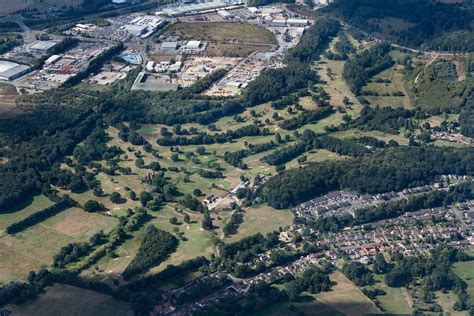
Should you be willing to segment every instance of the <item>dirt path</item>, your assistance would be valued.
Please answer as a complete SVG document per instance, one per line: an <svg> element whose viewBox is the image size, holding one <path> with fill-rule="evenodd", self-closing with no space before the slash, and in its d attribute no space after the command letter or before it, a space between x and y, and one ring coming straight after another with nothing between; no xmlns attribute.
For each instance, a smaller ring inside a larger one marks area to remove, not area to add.
<svg viewBox="0 0 474 316"><path fill-rule="evenodd" d="M466 74L462 65L460 61L456 60L452 60L452 62L455 66L456 68L457 78L459 82L464 81L466 78Z"/></svg>

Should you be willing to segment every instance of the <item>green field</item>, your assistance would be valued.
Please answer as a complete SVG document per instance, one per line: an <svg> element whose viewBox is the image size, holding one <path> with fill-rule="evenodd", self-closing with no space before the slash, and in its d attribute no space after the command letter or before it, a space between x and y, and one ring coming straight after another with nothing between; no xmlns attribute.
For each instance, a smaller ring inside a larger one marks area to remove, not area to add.
<svg viewBox="0 0 474 316"><path fill-rule="evenodd" d="M474 303L474 261L467 261L465 262L458 262L454 264L453 269L455 273L465 281L468 285L468 290L467 290L470 296L471 302Z"/></svg>
<svg viewBox="0 0 474 316"><path fill-rule="evenodd" d="M38 298L21 305L10 305L6 308L11 311L13 315L77 315L130 316L135 315L127 303L116 300L109 296L95 292L66 285L55 285L48 288L46 292Z"/></svg>
<svg viewBox="0 0 474 316"><path fill-rule="evenodd" d="M3 230L8 226L32 214L52 205L54 204L49 199L42 195L38 195L32 197L21 205L5 213L0 213L0 229Z"/></svg>
<svg viewBox="0 0 474 316"><path fill-rule="evenodd" d="M330 275L331 280L337 283L337 284L333 286L331 292L322 292L316 295L317 300L332 307L341 313L350 316L354 316L368 314L378 314L380 312L373 302L364 295L357 286L356 286L340 272L338 271Z"/></svg>
<svg viewBox="0 0 474 316"><path fill-rule="evenodd" d="M41 223L14 235L4 235L0 239L0 283L18 279L25 279L29 271L36 270L44 266L49 266L52 262L53 256L64 246L72 242L85 241L92 235L100 230L107 232L119 222L116 218L95 214L89 213L77 208L71 208L60 213L46 220Z"/></svg>

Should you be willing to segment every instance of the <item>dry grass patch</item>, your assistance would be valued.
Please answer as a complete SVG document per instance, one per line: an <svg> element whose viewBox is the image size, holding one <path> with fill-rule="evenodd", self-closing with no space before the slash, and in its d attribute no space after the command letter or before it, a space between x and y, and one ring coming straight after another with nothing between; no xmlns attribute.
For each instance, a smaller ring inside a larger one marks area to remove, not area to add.
<svg viewBox="0 0 474 316"><path fill-rule="evenodd" d="M338 284L332 287L332 291L328 292L323 292L316 295L317 299L323 303L328 305L349 316L357 316L367 314L379 314L380 311L371 300L366 297L351 281L344 276L341 272L338 271L330 275L330 279Z"/></svg>

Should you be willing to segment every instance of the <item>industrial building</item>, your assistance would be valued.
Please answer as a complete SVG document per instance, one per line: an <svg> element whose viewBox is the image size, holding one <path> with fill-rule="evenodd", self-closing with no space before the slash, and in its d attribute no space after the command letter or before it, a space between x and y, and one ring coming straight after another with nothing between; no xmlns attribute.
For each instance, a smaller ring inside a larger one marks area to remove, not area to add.
<svg viewBox="0 0 474 316"><path fill-rule="evenodd" d="M225 10L219 10L218 9L217 14L220 16L224 19L226 20L230 20L230 19L234 18L234 15Z"/></svg>
<svg viewBox="0 0 474 316"><path fill-rule="evenodd" d="M178 42L174 41L172 42L163 42L161 46L161 49L165 52L175 52L178 48Z"/></svg>
<svg viewBox="0 0 474 316"><path fill-rule="evenodd" d="M35 51L42 51L40 52L46 51L58 44L58 41L34 41L31 45L30 43L29 49Z"/></svg>
<svg viewBox="0 0 474 316"><path fill-rule="evenodd" d="M18 78L31 71L31 69L29 66L18 64L14 62L6 61L2 60L1 62L0 60L0 80L9 81L14 80Z"/></svg>
<svg viewBox="0 0 474 316"><path fill-rule="evenodd" d="M309 25L309 20L307 19L289 18L287 20L287 24L288 26L297 27L303 27Z"/></svg>
<svg viewBox="0 0 474 316"><path fill-rule="evenodd" d="M166 8L162 12L171 17L175 17L193 14L196 14L208 11L214 11L229 6L229 4L225 2L219 1L212 2L200 3L197 4L185 5L174 7Z"/></svg>

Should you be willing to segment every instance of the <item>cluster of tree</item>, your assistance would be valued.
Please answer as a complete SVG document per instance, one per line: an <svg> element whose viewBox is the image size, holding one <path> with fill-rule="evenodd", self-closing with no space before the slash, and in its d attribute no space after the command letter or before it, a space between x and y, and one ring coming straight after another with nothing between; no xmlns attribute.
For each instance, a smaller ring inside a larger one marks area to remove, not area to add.
<svg viewBox="0 0 474 316"><path fill-rule="evenodd" d="M471 108L467 108L461 111L460 115L459 116L459 125L461 134L468 137L474 138L474 104Z"/></svg>
<svg viewBox="0 0 474 316"><path fill-rule="evenodd" d="M243 93L243 97L247 104L251 106L257 105L266 102L276 100L291 93L307 88L309 83L316 83L318 80L318 76L306 64L295 62L286 67L277 69L270 69L263 72L253 81L249 83Z"/></svg>
<svg viewBox="0 0 474 316"><path fill-rule="evenodd" d="M314 149L324 149L335 152L341 155L347 155L357 157L371 153L371 151L365 147L349 140L340 139L329 136L319 136L311 130L305 130L303 133L301 138L302 142L279 149L262 158L263 161L271 165L281 165L288 162L304 153L305 152Z"/></svg>
<svg viewBox="0 0 474 316"><path fill-rule="evenodd" d="M210 88L213 83L216 82L222 78L226 75L228 71L225 69L218 69L205 77L197 81L190 86L185 89L187 89L193 94L199 94Z"/></svg>
<svg viewBox="0 0 474 316"><path fill-rule="evenodd" d="M454 305L454 310L465 310L469 308L469 297L466 291L468 284L453 272L451 268L452 264L458 261L465 261L471 259L467 254L460 250L442 245L431 251L431 256L413 256L405 257L401 255L395 255L394 260L395 264L392 270L385 275L384 279L387 285L393 287L399 287L406 286L417 278L422 279L422 286L421 290L423 299L429 302L432 293L436 291L442 290L446 291L453 290L459 299Z"/></svg>
<svg viewBox="0 0 474 316"><path fill-rule="evenodd" d="M193 259L187 260L178 265L169 265L162 271L158 273L148 276L139 279L131 282L124 286L131 291L148 291L151 287L162 284L167 281L187 273L191 273L196 271L201 267L209 265L209 260L202 256Z"/></svg>
<svg viewBox="0 0 474 316"><path fill-rule="evenodd" d="M287 130L294 130L304 126L311 123L315 123L317 121L327 117L334 113L334 109L330 106L319 108L315 110L308 110L304 111L296 117L284 120L278 124L280 127Z"/></svg>
<svg viewBox="0 0 474 316"><path fill-rule="evenodd" d="M363 106L360 117L353 121L347 123L346 127L352 127L367 131L377 130L392 134L398 134L402 128L409 130L413 130L415 126L412 120L413 118L420 119L427 117L423 112L406 110L402 108L380 107L375 107Z"/></svg>
<svg viewBox="0 0 474 316"><path fill-rule="evenodd" d="M212 179L221 178L223 177L223 173L219 171L215 171L211 170L200 169L198 172L199 175L204 178L208 178Z"/></svg>
<svg viewBox="0 0 474 316"><path fill-rule="evenodd" d="M59 252L53 258L53 267L62 268L66 265L70 263L75 261L89 252L96 246L103 244L107 241L105 234L101 231L90 237L89 242L85 242L71 243L61 248Z"/></svg>
<svg viewBox="0 0 474 316"><path fill-rule="evenodd" d="M243 221L243 216L242 211L238 205L231 215L230 219L229 220L223 228L223 232L225 236L229 236L237 233L240 225Z"/></svg>
<svg viewBox="0 0 474 316"><path fill-rule="evenodd" d="M206 211L206 207L196 198L189 194L187 194L178 202L182 205L190 210L198 212L203 213Z"/></svg>
<svg viewBox="0 0 474 316"><path fill-rule="evenodd" d="M337 53L332 53L331 51L327 51L325 54L328 59L337 60L347 60L350 54L355 52L355 48L354 47L343 31L342 31L340 32L339 33L339 40L335 43L334 48L336 52Z"/></svg>
<svg viewBox="0 0 474 316"><path fill-rule="evenodd" d="M136 255L121 275L127 280L137 274L141 273L158 264L164 261L171 253L175 251L178 245L178 241L172 234L158 229L153 224L146 227L144 235L137 253Z"/></svg>
<svg viewBox="0 0 474 316"><path fill-rule="evenodd" d="M21 32L22 32L22 28L15 22L11 21L3 21L1 22L0 23L0 33Z"/></svg>
<svg viewBox="0 0 474 316"><path fill-rule="evenodd" d="M344 64L343 77L354 94L359 95L363 86L368 83L370 78L393 65L394 63L389 53L391 49L390 44L386 43L382 43L374 46L367 50L365 50L351 58Z"/></svg>
<svg viewBox="0 0 474 316"><path fill-rule="evenodd" d="M371 153L371 151L364 146L345 139L341 139L325 135L317 138L315 133L309 130L305 130L303 134L303 140L312 148L319 149L323 149L334 152L340 155L343 155L355 157L359 157Z"/></svg>
<svg viewBox="0 0 474 316"><path fill-rule="evenodd" d="M313 294L322 292L326 292L330 290L333 284L329 277L328 272L321 269L314 265L310 265L310 266L306 268L302 274L295 277L295 279L285 284L285 290L287 293L290 300L296 300L300 293L307 291Z"/></svg>
<svg viewBox="0 0 474 316"><path fill-rule="evenodd" d="M12 36L14 35L3 38L0 38L0 54L3 54L9 51L22 43L22 38L20 35Z"/></svg>
<svg viewBox="0 0 474 316"><path fill-rule="evenodd" d="M373 284L374 280L373 279L373 273L363 264L357 261L348 261L343 265L342 271L347 278L348 278L358 286L364 286Z"/></svg>
<svg viewBox="0 0 474 316"><path fill-rule="evenodd" d="M5 231L9 234L14 234L20 232L45 220L65 210L66 209L76 205L77 203L68 196L66 194L61 200L53 205L42 210L34 213L17 222L12 224L5 228Z"/></svg>
<svg viewBox="0 0 474 316"><path fill-rule="evenodd" d="M307 143L301 142L294 145L287 146L280 149L274 151L268 155L262 158L262 161L267 163L271 165L281 165L299 156L305 152L309 149Z"/></svg>
<svg viewBox="0 0 474 316"><path fill-rule="evenodd" d="M288 298L285 291L281 290L262 281L252 285L247 293L245 300L245 304L242 304L241 300L237 301L234 296L227 296L215 304L211 304L195 311L194 314L198 316L213 315L227 315L231 316L238 315L246 315L255 313L261 311L275 303L287 302Z"/></svg>
<svg viewBox="0 0 474 316"><path fill-rule="evenodd" d="M204 132L198 134L190 138L184 137L166 137L158 139L157 143L162 146L175 146L200 145L209 144L230 142L233 140L244 137L251 136L268 135L269 133L268 129L261 130L257 126L253 125L247 125L239 128L235 130L227 130L226 132L218 134L210 135Z"/></svg>
<svg viewBox="0 0 474 316"><path fill-rule="evenodd" d="M322 11L338 16L353 25L371 33L380 32L382 23L385 19L396 18L408 23L406 28L397 30L393 26L387 36L401 45L426 49L448 51L474 51L472 22L473 16L473 10L471 2L462 2L455 5L441 1L419 0L396 0L388 2L360 0L351 1L343 0L337 0Z"/></svg>
<svg viewBox="0 0 474 316"><path fill-rule="evenodd" d="M373 148L384 148L386 147L386 143L382 140L380 140L374 137L370 136L363 136L359 137L356 137L352 138L352 140L358 143L365 144L363 145L369 146Z"/></svg>
<svg viewBox="0 0 474 316"><path fill-rule="evenodd" d="M313 26L306 30L298 45L289 50L285 58L288 62L295 61L302 63L308 63L319 60L320 56L330 43L331 39L337 35L341 28L340 23L334 19L323 18L316 20Z"/></svg>
<svg viewBox="0 0 474 316"><path fill-rule="evenodd" d="M427 184L439 175L448 174L471 175L472 171L469 166L474 158L474 151L470 149L444 149L425 147L391 147L382 151L345 161L332 161L310 164L302 168L289 170L268 180L260 190L260 196L272 206L276 208L285 208L308 200L333 190L348 189L368 193L380 193L392 191L399 191L406 188Z"/></svg>
<svg viewBox="0 0 474 316"><path fill-rule="evenodd" d="M269 234L265 238L260 232L255 234L244 238L236 242L221 245L220 250L220 256L224 259L235 259L240 262L244 263L250 261L256 254L273 248L279 244L278 235L277 233L273 233Z"/></svg>
<svg viewBox="0 0 474 316"><path fill-rule="evenodd" d="M231 282L230 278L226 276L222 277L211 282L201 281L202 282L197 282L193 285L189 287L184 291L173 298L174 302L180 305L200 300L200 299L205 297L216 291Z"/></svg>
<svg viewBox="0 0 474 316"><path fill-rule="evenodd" d="M239 150L234 152L224 152L224 161L233 166L243 169L247 169L247 165L243 162L243 158L263 152L273 149L275 146L275 142L271 141L267 143L257 144L248 144L246 149Z"/></svg>

